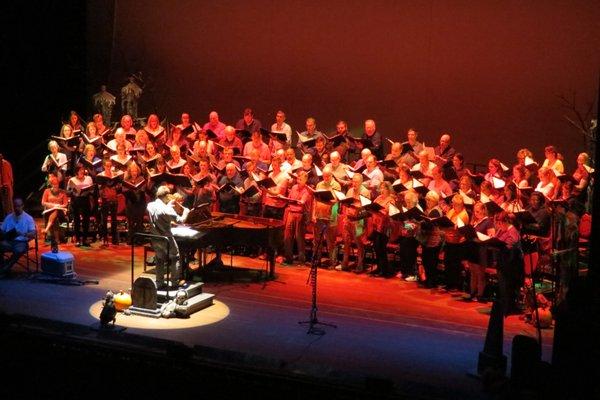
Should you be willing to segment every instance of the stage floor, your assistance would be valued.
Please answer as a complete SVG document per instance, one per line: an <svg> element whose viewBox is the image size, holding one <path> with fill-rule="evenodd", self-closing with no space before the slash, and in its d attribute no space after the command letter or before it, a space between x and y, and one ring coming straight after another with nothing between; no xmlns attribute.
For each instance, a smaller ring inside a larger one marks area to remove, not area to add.
<svg viewBox="0 0 600 400"><path fill-rule="evenodd" d="M118 315L116 324L127 327L125 332L177 341L189 346L198 346L238 352L269 359L287 371L326 377L344 377L359 382L367 376L392 380L399 391L436 397L456 392L456 398L484 398L480 382L466 374L476 370L478 354L483 348L491 304L465 303L448 294L417 287L416 283L392 279L374 278L369 275L318 269L318 317L320 321L337 325L336 329L325 326L323 336L307 335L307 326L297 323L308 319L311 308L311 288L307 283L309 268L300 266L286 267L276 265L276 280L261 282L206 282L203 291L216 294L216 304L197 313L187 320L156 319ZM95 242L91 248L77 248L71 244L62 245L60 250L74 253L75 270L80 279L97 279L100 283L80 286L53 284L26 277L17 268L11 277L0 280L0 310L10 314L22 314L90 326L96 322L101 300L108 289L116 291L130 289L131 271L131 248L124 244L103 249ZM504 352L510 360L511 339L517 334L538 335L533 326L520 320L516 315L504 319ZM265 269L265 261L235 256L233 264L249 268ZM553 329L544 329L543 334L543 360L550 360ZM135 277L142 273L142 247L136 249ZM40 252L49 251L49 247L40 242ZM229 255L223 255L224 262L229 262Z"/></svg>

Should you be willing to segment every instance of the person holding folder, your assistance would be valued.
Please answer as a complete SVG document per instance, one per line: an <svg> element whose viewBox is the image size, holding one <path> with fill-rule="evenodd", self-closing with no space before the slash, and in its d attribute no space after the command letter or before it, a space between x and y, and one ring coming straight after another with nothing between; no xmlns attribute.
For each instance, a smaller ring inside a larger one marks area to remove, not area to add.
<svg viewBox="0 0 600 400"><path fill-rule="evenodd" d="M295 240L298 253L298 262L303 265L306 261L305 252L305 233L308 213L311 208L311 192L306 184L308 176L306 172L300 171L297 176L297 182L289 192L287 197L288 205L286 208L284 216L284 260L283 265L291 265L293 262L293 246Z"/></svg>
<svg viewBox="0 0 600 400"><path fill-rule="evenodd" d="M352 244L356 246L356 253L357 259L354 271L361 274L364 270L364 250L365 242L364 234L366 230L365 221L366 214L362 208L360 200L361 196L370 200L370 191L362 185L364 175L357 173L352 176L351 186L345 195L346 198L351 198L354 202L343 206L343 211L344 219L342 237L343 235L344 251L342 264L337 269L346 271L349 270L349 258Z"/></svg>
<svg viewBox="0 0 600 400"><path fill-rule="evenodd" d="M336 236L338 224L339 204L336 199L335 195L331 196L331 200L322 199L319 192L327 192L333 195L333 191L340 191L341 187L339 183L333 179L331 168L326 166L322 172L322 181L317 184L315 190L315 198L313 210L312 221L314 224L314 230L315 236L319 235L323 232L323 238L325 241L325 246L329 259L330 266L333 267L337 265L336 245Z"/></svg>
<svg viewBox="0 0 600 400"><path fill-rule="evenodd" d="M76 246L89 246L87 241L89 236L89 229L91 213L91 203L93 196L93 179L88 175L86 175L86 169L82 164L78 164L75 169L75 176L71 177L67 184L67 190L71 197L71 207L74 223L73 227L76 240Z"/></svg>
<svg viewBox="0 0 600 400"><path fill-rule="evenodd" d="M49 187L45 189L42 196L41 203L44 208L43 215L45 216L46 220L45 228L43 230L44 235L50 234L51 245L54 252L58 251L58 244L60 237L60 229L59 224L66 220L66 215L68 203L68 197L66 192L59 187L59 180L57 176L53 174L50 174L48 179Z"/></svg>

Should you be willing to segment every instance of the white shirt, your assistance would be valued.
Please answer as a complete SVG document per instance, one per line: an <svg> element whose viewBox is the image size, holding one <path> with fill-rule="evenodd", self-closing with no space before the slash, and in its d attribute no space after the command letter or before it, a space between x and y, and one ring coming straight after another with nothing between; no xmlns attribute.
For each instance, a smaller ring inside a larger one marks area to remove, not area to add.
<svg viewBox="0 0 600 400"><path fill-rule="evenodd" d="M277 123L274 123L271 127L271 131L277 133L285 133L287 138L286 141L291 144L292 132L291 126L284 122L281 128L277 128Z"/></svg>
<svg viewBox="0 0 600 400"><path fill-rule="evenodd" d="M43 172L47 172L49 167L55 166L54 165L54 164L48 161L52 158L56 163L56 164L60 165L60 169L63 171L67 171L67 165L68 161L67 156L63 153L58 152L55 159L52 155L52 154L47 155L45 159L41 169Z"/></svg>
<svg viewBox="0 0 600 400"><path fill-rule="evenodd" d="M171 222L177 222L181 223L184 222L190 210L184 207L184 211L181 216L177 214L173 208L159 199L156 200L147 204L147 209L153 233L166 236L171 236Z"/></svg>

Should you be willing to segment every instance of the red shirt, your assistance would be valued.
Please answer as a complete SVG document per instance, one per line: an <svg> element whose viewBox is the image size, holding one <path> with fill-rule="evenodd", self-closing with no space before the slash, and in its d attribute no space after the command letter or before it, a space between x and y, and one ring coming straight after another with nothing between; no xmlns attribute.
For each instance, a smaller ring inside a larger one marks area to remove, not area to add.
<svg viewBox="0 0 600 400"><path fill-rule="evenodd" d="M290 202L287 209L291 212L302 212L310 210L311 193L305 184L302 188L297 184L292 187L289 193L288 198L299 201L303 204L299 204L295 202Z"/></svg>

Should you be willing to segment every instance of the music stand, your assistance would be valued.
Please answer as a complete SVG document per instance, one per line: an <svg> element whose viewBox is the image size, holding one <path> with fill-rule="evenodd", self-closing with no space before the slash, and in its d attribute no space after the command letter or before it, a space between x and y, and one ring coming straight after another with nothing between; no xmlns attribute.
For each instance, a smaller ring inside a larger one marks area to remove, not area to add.
<svg viewBox="0 0 600 400"><path fill-rule="evenodd" d="M316 327L316 325L321 325L336 328L338 327L336 325L327 323L320 322L317 317L317 275L318 267L320 264L320 259L321 249L323 238L328 225L323 225L323 227L319 233L317 242L313 255L311 267L307 281L307 285L310 281L312 288L312 302L309 320L303 321L299 321L298 324L309 324L309 328L306 334L312 334L321 336L325 334L325 330Z"/></svg>

